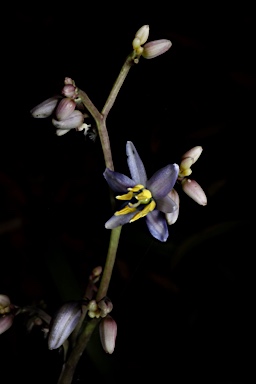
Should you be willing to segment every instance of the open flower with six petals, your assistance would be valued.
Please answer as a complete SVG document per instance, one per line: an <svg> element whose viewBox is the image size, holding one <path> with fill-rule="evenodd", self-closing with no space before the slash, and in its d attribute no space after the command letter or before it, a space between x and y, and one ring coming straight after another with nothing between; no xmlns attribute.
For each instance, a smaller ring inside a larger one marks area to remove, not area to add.
<svg viewBox="0 0 256 384"><path fill-rule="evenodd" d="M167 239L169 234L165 214L174 212L177 208L177 205L169 195L175 184L179 173L179 166L176 164L170 164L159 170L148 180L146 171L142 161L133 143L128 140L126 147L127 161L131 176L131 178L118 172L112 171L107 168L103 174L113 192L118 194L115 198L124 202L122 209L116 212L105 224L106 229L112 229L119 226L136 220L145 216L147 226L152 236L164 243Z"/></svg>

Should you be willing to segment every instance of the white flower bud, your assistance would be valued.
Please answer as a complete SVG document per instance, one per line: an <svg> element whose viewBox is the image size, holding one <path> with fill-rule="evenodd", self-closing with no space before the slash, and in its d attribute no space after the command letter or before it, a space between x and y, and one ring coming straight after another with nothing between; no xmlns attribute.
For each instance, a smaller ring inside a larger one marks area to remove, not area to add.
<svg viewBox="0 0 256 384"><path fill-rule="evenodd" d="M52 115L54 111L61 96L54 96L44 101L32 109L31 110L30 112L34 118L46 118Z"/></svg>
<svg viewBox="0 0 256 384"><path fill-rule="evenodd" d="M68 118L64 120L60 120L60 121L53 118L52 120L52 124L58 129L62 129L67 130L80 127L82 125L84 118L83 114L79 111L78 110L74 110Z"/></svg>
<svg viewBox="0 0 256 384"><path fill-rule="evenodd" d="M135 38L138 38L140 41L140 45L142 45L148 40L149 34L149 25L143 25L136 33Z"/></svg>
<svg viewBox="0 0 256 384"><path fill-rule="evenodd" d="M59 102L56 108L55 115L58 121L59 120L66 120L72 113L75 110L76 104L74 100L70 98L66 97Z"/></svg>
<svg viewBox="0 0 256 384"><path fill-rule="evenodd" d="M183 158L180 164L180 168L184 170L187 169L189 169L192 165L194 163L193 158L189 157L185 157L187 158Z"/></svg>
<svg viewBox="0 0 256 384"><path fill-rule="evenodd" d="M201 187L195 180L185 179L182 182L182 188L184 192L196 202L199 204L204 206L207 205L207 198L205 193Z"/></svg>
<svg viewBox="0 0 256 384"><path fill-rule="evenodd" d="M68 302L63 305L59 310L53 320L50 330L48 340L48 347L50 350L59 348L67 339L73 331L78 323L81 316L81 307L80 303L76 302Z"/></svg>
<svg viewBox="0 0 256 384"><path fill-rule="evenodd" d="M194 147L185 153L182 157L182 159L190 158L192 159L192 163L191 165L195 163L197 161L201 154L203 150L204 149L200 146L196 146Z"/></svg>
<svg viewBox="0 0 256 384"><path fill-rule="evenodd" d="M102 319L99 326L99 330L101 343L103 348L105 352L111 354L114 352L117 333L117 325L114 319L109 315L108 315Z"/></svg>
<svg viewBox="0 0 256 384"><path fill-rule="evenodd" d="M133 49L136 50L140 47L141 43L139 38L134 38L133 42L132 43Z"/></svg>
<svg viewBox="0 0 256 384"><path fill-rule="evenodd" d="M151 59L163 54L164 53L171 48L172 44L170 40L165 39L161 39L159 40L151 41L145 44L143 48L144 48L143 53L142 51L142 56L147 59Z"/></svg>

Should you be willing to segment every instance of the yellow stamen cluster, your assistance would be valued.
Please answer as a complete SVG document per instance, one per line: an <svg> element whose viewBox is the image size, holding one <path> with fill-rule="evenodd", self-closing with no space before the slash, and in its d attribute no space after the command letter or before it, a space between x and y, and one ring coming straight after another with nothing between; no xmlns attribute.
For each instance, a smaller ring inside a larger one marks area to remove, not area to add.
<svg viewBox="0 0 256 384"><path fill-rule="evenodd" d="M115 216L123 215L126 214L131 213L136 211L138 212L132 217L133 218L129 221L132 222L147 215L149 212L153 211L156 205L155 201L153 199L151 192L142 185L139 184L127 190L130 191L126 194L117 196L115 197L119 200L125 200L127 201L133 199L131 198L136 198L137 202L133 203L129 202L124 208L119 211L115 212ZM146 206L140 211L138 211L137 210L137 207L142 204Z"/></svg>

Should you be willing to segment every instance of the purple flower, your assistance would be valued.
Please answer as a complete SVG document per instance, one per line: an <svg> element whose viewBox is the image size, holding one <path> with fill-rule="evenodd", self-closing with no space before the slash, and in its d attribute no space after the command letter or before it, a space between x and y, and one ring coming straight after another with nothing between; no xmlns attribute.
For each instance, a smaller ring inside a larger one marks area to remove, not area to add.
<svg viewBox="0 0 256 384"><path fill-rule="evenodd" d="M169 234L165 214L174 212L177 208L176 204L168 194L173 188L177 179L180 167L176 164L170 164L159 170L148 180L143 163L135 147L131 141L128 141L126 145L126 153L128 157L127 161L131 176L131 178L120 173L112 171L107 168L103 174L113 192L118 194L115 198L124 202L122 209L118 211L106 222L105 226L108 230L116 227L136 220L145 216L147 226L152 236L164 243L167 239Z"/></svg>

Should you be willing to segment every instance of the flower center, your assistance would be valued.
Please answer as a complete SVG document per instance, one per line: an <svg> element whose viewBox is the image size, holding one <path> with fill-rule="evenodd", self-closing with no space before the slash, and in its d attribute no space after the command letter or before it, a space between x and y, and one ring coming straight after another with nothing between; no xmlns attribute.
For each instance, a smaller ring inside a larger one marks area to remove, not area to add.
<svg viewBox="0 0 256 384"><path fill-rule="evenodd" d="M130 222L137 220L142 217L146 216L149 212L153 211L156 205L156 204L152 196L151 192L142 185L138 184L131 188L128 188L129 193L122 195L116 196L116 199L121 200L130 201L124 208L119 211L115 212L115 216L123 215L126 214L137 211L137 213L131 218ZM134 202L131 201L134 200ZM141 207L144 206L144 208Z"/></svg>

